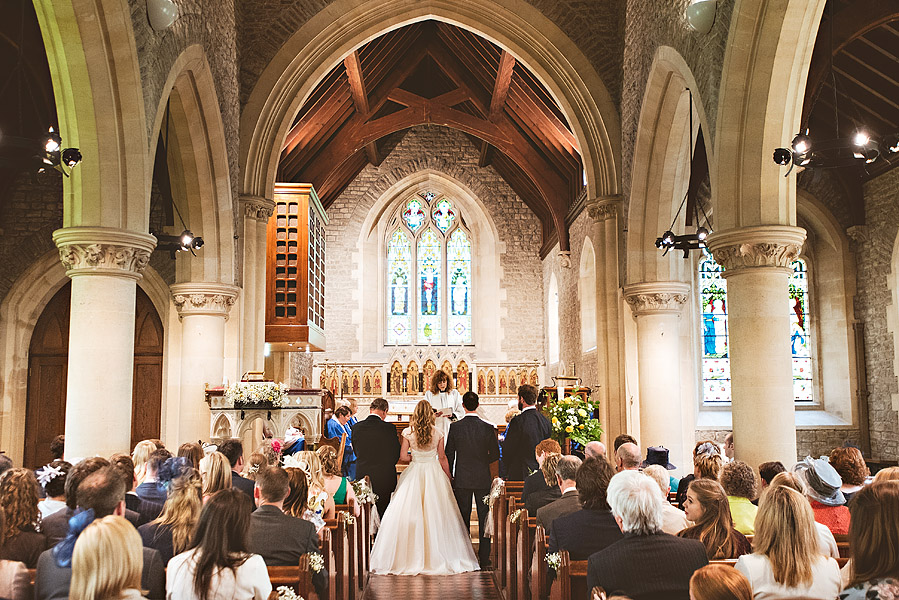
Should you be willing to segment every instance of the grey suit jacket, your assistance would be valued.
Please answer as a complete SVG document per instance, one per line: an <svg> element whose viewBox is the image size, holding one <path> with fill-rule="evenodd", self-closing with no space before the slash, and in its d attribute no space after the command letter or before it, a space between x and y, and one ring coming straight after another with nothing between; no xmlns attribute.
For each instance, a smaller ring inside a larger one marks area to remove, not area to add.
<svg viewBox="0 0 899 600"><path fill-rule="evenodd" d="M573 513L581 509L578 499L578 494L576 490L569 490L558 499L538 509L536 514L537 524L542 525L548 536L551 532L552 523L556 518Z"/></svg>
<svg viewBox="0 0 899 600"><path fill-rule="evenodd" d="M35 600L64 600L68 599L72 572L71 567L59 567L56 562L51 549L44 552L39 556L35 578L34 594ZM141 580L142 589L148 590L147 598L155 600L161 600L165 598L165 567L157 550L143 547L143 568Z"/></svg>
<svg viewBox="0 0 899 600"><path fill-rule="evenodd" d="M299 558L302 554L320 551L319 540L314 525L306 520L287 515L275 506L263 505L252 512L248 538L248 551L262 556L267 566L290 566L298 564ZM319 597L323 597L327 588L328 576L326 569L314 574L312 580Z"/></svg>

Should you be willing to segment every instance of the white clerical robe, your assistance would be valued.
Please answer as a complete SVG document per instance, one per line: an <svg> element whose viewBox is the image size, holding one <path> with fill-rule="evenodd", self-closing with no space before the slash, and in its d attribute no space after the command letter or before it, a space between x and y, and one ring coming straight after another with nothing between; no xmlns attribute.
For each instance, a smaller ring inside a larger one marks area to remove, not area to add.
<svg viewBox="0 0 899 600"><path fill-rule="evenodd" d="M447 392L439 392L435 395L429 390L425 393L425 397L435 410L440 411L444 409L450 409L453 415L458 419L462 418L464 414L461 397L456 389L452 389ZM448 416L443 416L438 414L435 425L438 430L442 431L444 435L448 434L451 421Z"/></svg>

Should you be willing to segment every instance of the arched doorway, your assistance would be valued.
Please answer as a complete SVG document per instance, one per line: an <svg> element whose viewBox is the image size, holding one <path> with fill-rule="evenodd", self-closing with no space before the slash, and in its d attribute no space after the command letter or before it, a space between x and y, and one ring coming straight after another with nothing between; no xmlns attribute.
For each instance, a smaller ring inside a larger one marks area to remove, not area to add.
<svg viewBox="0 0 899 600"><path fill-rule="evenodd" d="M28 382L25 427L25 443L23 464L27 467L36 467L50 462L49 445L55 436L65 432L65 421L71 284L67 283L51 299L38 320L33 333L29 349ZM131 445L142 439L159 437L161 417L163 334L162 322L149 297L138 286L136 301L133 396Z"/></svg>

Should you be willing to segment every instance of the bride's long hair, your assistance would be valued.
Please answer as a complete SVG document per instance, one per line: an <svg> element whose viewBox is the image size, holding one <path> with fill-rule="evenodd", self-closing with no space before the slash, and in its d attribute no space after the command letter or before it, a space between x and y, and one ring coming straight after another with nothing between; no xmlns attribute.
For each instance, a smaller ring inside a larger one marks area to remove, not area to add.
<svg viewBox="0 0 899 600"><path fill-rule="evenodd" d="M433 436L433 430L436 420L433 407L427 400L421 400L415 407L411 417L410 424L411 430L415 434L417 442L420 447L426 447L431 443Z"/></svg>

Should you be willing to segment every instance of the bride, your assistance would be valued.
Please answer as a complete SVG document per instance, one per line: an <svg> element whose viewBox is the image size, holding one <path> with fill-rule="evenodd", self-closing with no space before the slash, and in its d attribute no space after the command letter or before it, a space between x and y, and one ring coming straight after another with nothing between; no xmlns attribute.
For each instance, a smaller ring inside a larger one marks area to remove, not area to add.
<svg viewBox="0 0 899 600"><path fill-rule="evenodd" d="M429 402L423 399L415 407L409 427L402 432L401 462L409 462L408 453L411 448L411 464L400 476L396 490L383 517L371 555L371 572L379 574L410 575L424 574L440 575L479 570L479 565L471 543L469 529L463 521L451 488L449 467L444 451L443 434L436 429L434 411Z"/></svg>

